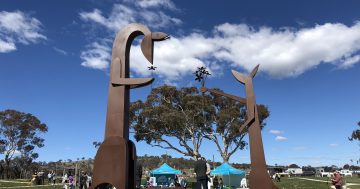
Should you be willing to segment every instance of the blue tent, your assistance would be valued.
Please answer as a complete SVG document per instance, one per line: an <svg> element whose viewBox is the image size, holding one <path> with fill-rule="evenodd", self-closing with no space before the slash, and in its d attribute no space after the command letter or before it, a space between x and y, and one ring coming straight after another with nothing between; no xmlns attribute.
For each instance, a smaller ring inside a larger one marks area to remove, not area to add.
<svg viewBox="0 0 360 189"><path fill-rule="evenodd" d="M226 175L240 175L245 176L245 171L237 169L233 167L227 163L223 163L223 164L210 172L211 175L213 176L217 175L215 176Z"/></svg>
<svg viewBox="0 0 360 189"><path fill-rule="evenodd" d="M176 175L181 174L183 173L179 170L177 170L169 166L168 164L164 163L164 164L159 167L160 168L155 169L150 172L152 174L150 175L163 174L172 174Z"/></svg>
<svg viewBox="0 0 360 189"><path fill-rule="evenodd" d="M245 177L246 172L242 170L237 169L233 167L227 163L223 163L223 164L210 172L210 175L215 176L221 177L223 179L223 183L225 186L229 186L233 188L239 188L240 186L241 179Z"/></svg>
<svg viewBox="0 0 360 189"><path fill-rule="evenodd" d="M155 180L157 186L164 186L166 187L170 185L170 183L174 181L176 175L182 174L183 173L179 170L177 170L169 166L169 165L165 163L158 168L151 171L150 170L150 174L151 176L156 178L156 182Z"/></svg>

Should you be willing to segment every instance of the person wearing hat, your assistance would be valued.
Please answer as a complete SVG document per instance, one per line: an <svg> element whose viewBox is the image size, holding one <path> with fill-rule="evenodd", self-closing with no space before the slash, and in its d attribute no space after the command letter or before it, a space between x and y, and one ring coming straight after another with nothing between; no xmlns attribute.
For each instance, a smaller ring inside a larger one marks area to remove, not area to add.
<svg viewBox="0 0 360 189"><path fill-rule="evenodd" d="M333 185L334 185L336 189L341 189L342 187L342 178L340 173L338 172L340 171L335 171L334 174L334 178L331 180Z"/></svg>

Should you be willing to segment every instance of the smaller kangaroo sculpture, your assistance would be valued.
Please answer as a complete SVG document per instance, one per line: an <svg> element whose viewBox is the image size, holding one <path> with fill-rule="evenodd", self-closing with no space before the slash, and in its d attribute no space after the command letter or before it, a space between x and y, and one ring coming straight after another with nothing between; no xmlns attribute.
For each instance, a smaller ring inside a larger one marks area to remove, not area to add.
<svg viewBox="0 0 360 189"><path fill-rule="evenodd" d="M256 104L254 91L252 81L258 71L259 65L258 65L250 72L249 76L244 75L236 71L232 70L233 76L241 83L245 85L246 95L247 119L245 123L241 126L239 131L243 133L243 130L248 129L249 135L250 150L251 162L251 170L249 178L250 186L251 189L277 189L277 188L272 181L267 171L267 167L265 159L260 125L257 108Z"/></svg>
<svg viewBox="0 0 360 189"><path fill-rule="evenodd" d="M130 65L129 58L130 48L133 40L140 35L145 35L141 43L141 48L142 52L148 61L153 65L153 42L167 39L168 35L160 32L152 33L146 26L139 24L130 24L117 34L113 45L112 54L112 60L110 70L110 77L108 103L106 118L105 138L103 142L100 146L95 157L93 173L93 182L90 189L107 189L110 184L118 189L135 189L135 176L136 152L135 146L133 142L129 140L129 94L130 88L135 88L147 85L153 82L154 78L129 78L129 69Z"/></svg>

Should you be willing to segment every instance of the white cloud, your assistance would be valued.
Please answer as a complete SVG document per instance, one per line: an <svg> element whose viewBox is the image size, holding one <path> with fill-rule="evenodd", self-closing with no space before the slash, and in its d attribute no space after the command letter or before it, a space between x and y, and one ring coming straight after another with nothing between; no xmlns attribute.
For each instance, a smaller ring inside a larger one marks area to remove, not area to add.
<svg viewBox="0 0 360 189"><path fill-rule="evenodd" d="M154 63L158 68L154 73L168 82L173 82L193 72L199 66L207 66L215 76L221 75L220 71L226 63L231 67L237 69L241 68L250 72L257 64L261 64L259 70L274 78L294 77L300 75L308 70L316 68L320 64L330 63L339 68L348 68L360 61L360 21L349 26L339 23L328 23L307 28L279 28L263 27L255 28L246 24L233 24L225 23L214 27L213 33L206 36L199 31L191 33L185 36L174 36L169 40L155 44L154 56ZM125 4L114 5L112 12L107 18L100 10L96 9L92 12L81 12L80 17L84 20L104 26L110 31L116 32L131 22L139 22L151 25L155 28L164 28L165 26L181 24L181 20L172 17L159 10L157 11L148 8L163 7L172 8L156 0L150 1L136 1L135 7ZM137 45L131 51L131 67L132 71L143 76L151 75L147 69L146 61ZM109 61L104 61L111 59L104 56L96 56L86 57L88 51L98 51L89 45L87 50L82 53L83 64L89 67L103 69L108 68ZM102 54L110 57L111 51ZM86 63L86 60L91 60L98 63ZM101 61L101 67L88 65L99 65ZM139 7L143 8L140 12Z"/></svg>
<svg viewBox="0 0 360 189"><path fill-rule="evenodd" d="M339 145L335 143L333 143L328 145L331 147L338 147Z"/></svg>
<svg viewBox="0 0 360 189"><path fill-rule="evenodd" d="M46 36L41 33L41 22L37 19L30 16L20 11L9 12L5 11L0 11L0 52L10 52L16 50L16 43L21 43L27 45L31 43L36 43L42 40L46 40Z"/></svg>
<svg viewBox="0 0 360 189"><path fill-rule="evenodd" d="M66 51L56 47L53 47L53 49L57 52L66 56L68 53Z"/></svg>
<svg viewBox="0 0 360 189"><path fill-rule="evenodd" d="M285 132L281 130L270 130L269 133L274 134L282 134Z"/></svg>
<svg viewBox="0 0 360 189"><path fill-rule="evenodd" d="M83 61L81 64L82 66L97 69L104 70L108 68L111 57L110 53L111 49L106 43L104 44L97 42L93 42L95 43L90 44L88 50L82 51L80 57Z"/></svg>
<svg viewBox="0 0 360 189"><path fill-rule="evenodd" d="M208 63L204 61L209 55L209 52L212 52L214 49L216 47L206 42L206 39L201 36L197 34L192 35L184 38L172 38L169 40L157 43L155 43L154 56L154 65L158 67L155 72L158 76L164 78L167 82L180 79L187 74L193 73L196 68L201 66L208 65ZM131 61L131 66L134 72L141 75L149 75L150 73L147 68L146 61L141 51L139 46L137 46L131 50L133 50L130 57Z"/></svg>
<svg viewBox="0 0 360 189"><path fill-rule="evenodd" d="M85 21L87 21L102 25L103 26L112 31L117 32L122 28L128 24L134 22L135 22L135 18L136 12L132 9L124 5L119 4L115 4L110 14L107 18L103 15L101 11L97 9L95 9L91 12L81 12L79 17Z"/></svg>
<svg viewBox="0 0 360 189"><path fill-rule="evenodd" d="M360 62L360 55L356 55L348 57L347 57L343 60L343 64L339 65L343 68L348 68L359 62Z"/></svg>
<svg viewBox="0 0 360 189"><path fill-rule="evenodd" d="M91 12L80 12L80 18L87 22L89 22L101 25L105 27L113 32L117 32L129 23L138 22L142 23L149 24L154 28L161 28L168 27L171 25L178 25L182 23L180 19L168 16L163 11L159 10L152 10L146 9L152 6L145 6L141 9L138 8L131 5L119 4L115 4L112 9L110 14L107 18L99 9L95 9ZM149 3L152 2L156 3L158 1L149 1ZM140 5L141 1L138 2Z"/></svg>
<svg viewBox="0 0 360 189"><path fill-rule="evenodd" d="M149 8L155 8L176 9L175 5L169 0L160 1L156 0L138 1L130 1L124 0L129 4L115 4L112 9L111 13L107 16L103 14L99 9L95 9L91 12L82 12L79 14L81 19L88 22L105 27L108 31L116 33L130 23L136 22L141 23L150 24L154 28L161 28L168 27L171 25L179 25L183 22L180 19L169 16L159 9L157 11ZM82 51L80 58L84 61L80 64L86 67L103 70L108 68L111 60L111 49L112 39L110 43L103 43L95 42L87 46L86 50ZM133 60L130 62L147 62L141 53L137 45L131 54L140 54ZM138 64L140 65L135 64L138 69L132 70L143 75L150 74L146 71L148 66L144 63ZM160 73L165 73L162 70L170 65L165 65L160 71ZM164 78L171 74L163 74ZM174 73L180 70L174 70L170 73ZM98 39L95 41L102 41L105 39ZM191 64L191 62L187 62L187 64ZM190 58L193 63L194 60Z"/></svg>
<svg viewBox="0 0 360 189"><path fill-rule="evenodd" d="M276 136L275 140L279 141L283 141L289 139L287 137L281 136Z"/></svg>
<svg viewBox="0 0 360 189"><path fill-rule="evenodd" d="M143 8L149 8L164 7L172 10L176 9L175 5L172 1L168 0L138 0L134 2L139 6Z"/></svg>
<svg viewBox="0 0 360 189"><path fill-rule="evenodd" d="M16 50L16 47L14 43L9 40L10 41L4 41L0 39L0 52L3 53L4 53Z"/></svg>
<svg viewBox="0 0 360 189"><path fill-rule="evenodd" d="M331 63L340 66L347 64L354 64L357 57L356 55L360 49L360 21L349 27L340 23L328 23L310 28L304 28L297 30L289 28L281 29L276 29L268 27L262 27L255 29L250 26L243 24L230 24L226 23L215 27L216 36L214 38L216 42L223 50L214 53L219 60L226 60L232 63L233 66L244 68L249 71L253 69L257 64L261 64L260 69L273 77L282 77L297 76L303 73L307 70L314 68L321 63ZM343 61L347 57L356 57L354 60Z"/></svg>

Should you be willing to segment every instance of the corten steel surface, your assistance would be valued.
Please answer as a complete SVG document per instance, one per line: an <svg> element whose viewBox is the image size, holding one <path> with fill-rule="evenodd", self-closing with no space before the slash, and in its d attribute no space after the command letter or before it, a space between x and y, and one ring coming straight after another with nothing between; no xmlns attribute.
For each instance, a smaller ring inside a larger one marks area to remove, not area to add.
<svg viewBox="0 0 360 189"><path fill-rule="evenodd" d="M130 24L117 34L112 49L112 58L110 70L110 77L108 103L106 119L105 138L98 150L95 158L93 174L93 181L91 189L100 189L105 188L102 184L107 183L112 185L118 189L135 189L135 175L136 149L134 143L129 140L129 92L130 88L135 88L144 86L153 82L154 78L129 78L129 66L130 68L129 56L130 48L133 40L140 35L145 35L141 43L141 48L142 52L148 61L153 65L153 42L167 39L168 35L160 32L152 33L146 26L139 24Z"/></svg>
<svg viewBox="0 0 360 189"><path fill-rule="evenodd" d="M201 91L204 92L208 91L212 93L230 98L246 105L247 112L247 119L244 124L240 127L239 132L242 132L248 128L250 148L251 164L251 171L249 177L250 188L253 189L277 189L277 188L272 181L267 171L267 169L264 152L260 126L254 92L252 81L257 72L259 65L257 65L248 76L242 74L236 71L232 70L232 73L237 80L241 83L245 85L246 95L245 99L240 97L228 94L218 91L212 89L208 89L202 86Z"/></svg>

